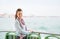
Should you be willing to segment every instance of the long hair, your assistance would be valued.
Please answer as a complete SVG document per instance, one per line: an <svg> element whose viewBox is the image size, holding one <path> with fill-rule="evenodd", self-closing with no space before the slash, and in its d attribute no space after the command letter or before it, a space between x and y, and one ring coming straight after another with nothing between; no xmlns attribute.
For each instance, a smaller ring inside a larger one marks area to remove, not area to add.
<svg viewBox="0 0 60 39"><path fill-rule="evenodd" d="M17 15L18 11L22 11L23 10L19 8L16 10L15 19L17 19Z"/></svg>

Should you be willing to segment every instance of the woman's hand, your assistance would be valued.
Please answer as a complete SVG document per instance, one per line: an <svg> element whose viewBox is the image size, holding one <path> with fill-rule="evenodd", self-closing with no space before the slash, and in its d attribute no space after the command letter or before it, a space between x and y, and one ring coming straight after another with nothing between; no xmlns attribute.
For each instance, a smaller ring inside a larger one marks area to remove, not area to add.
<svg viewBox="0 0 60 39"><path fill-rule="evenodd" d="M27 30L30 32L35 32L32 30Z"/></svg>

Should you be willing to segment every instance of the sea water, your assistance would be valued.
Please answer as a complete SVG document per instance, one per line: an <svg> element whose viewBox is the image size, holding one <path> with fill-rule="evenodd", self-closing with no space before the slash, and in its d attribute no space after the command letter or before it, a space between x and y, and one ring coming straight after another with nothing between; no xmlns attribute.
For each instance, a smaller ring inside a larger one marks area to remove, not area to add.
<svg viewBox="0 0 60 39"><path fill-rule="evenodd" d="M45 32L57 34L60 34L60 17L58 16L36 16L38 17L34 16L36 17L23 17L26 25L28 28L29 29L33 30L37 32ZM15 19L11 17L7 18L9 17L4 17L6 18L3 17L1 18L0 19L0 31L15 31ZM7 32L0 32L0 39L4 39ZM48 34L41 34L41 39L44 39L47 35ZM55 38L54 37L54 39L55 39Z"/></svg>

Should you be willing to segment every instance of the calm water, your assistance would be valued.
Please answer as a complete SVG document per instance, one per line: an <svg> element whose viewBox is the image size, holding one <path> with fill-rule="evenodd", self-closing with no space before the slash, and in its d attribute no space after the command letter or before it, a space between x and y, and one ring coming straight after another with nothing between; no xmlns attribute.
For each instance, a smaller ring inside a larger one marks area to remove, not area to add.
<svg viewBox="0 0 60 39"><path fill-rule="evenodd" d="M60 30L59 32L60 28L60 17L55 17L57 16L53 17L49 17L45 16L47 17L24 17L24 19L26 26L30 29L32 29L36 31L44 32L55 33L60 34ZM10 18L6 17L7 18L0 18L0 31L15 31L15 29L14 22L15 22L14 18ZM4 38L2 39L6 38L5 37L6 32L0 32L0 39ZM43 39L45 37L41 38ZM41 36L43 36L42 34Z"/></svg>

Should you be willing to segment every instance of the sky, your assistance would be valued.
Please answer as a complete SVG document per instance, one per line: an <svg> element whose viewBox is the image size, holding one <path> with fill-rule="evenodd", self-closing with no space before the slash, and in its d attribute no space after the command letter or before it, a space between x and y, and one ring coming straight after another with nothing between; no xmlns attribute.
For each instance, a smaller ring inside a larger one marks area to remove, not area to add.
<svg viewBox="0 0 60 39"><path fill-rule="evenodd" d="M60 0L0 0L0 13L15 14L16 10L16 9L21 8L23 11L23 15L26 16L60 16Z"/></svg>

